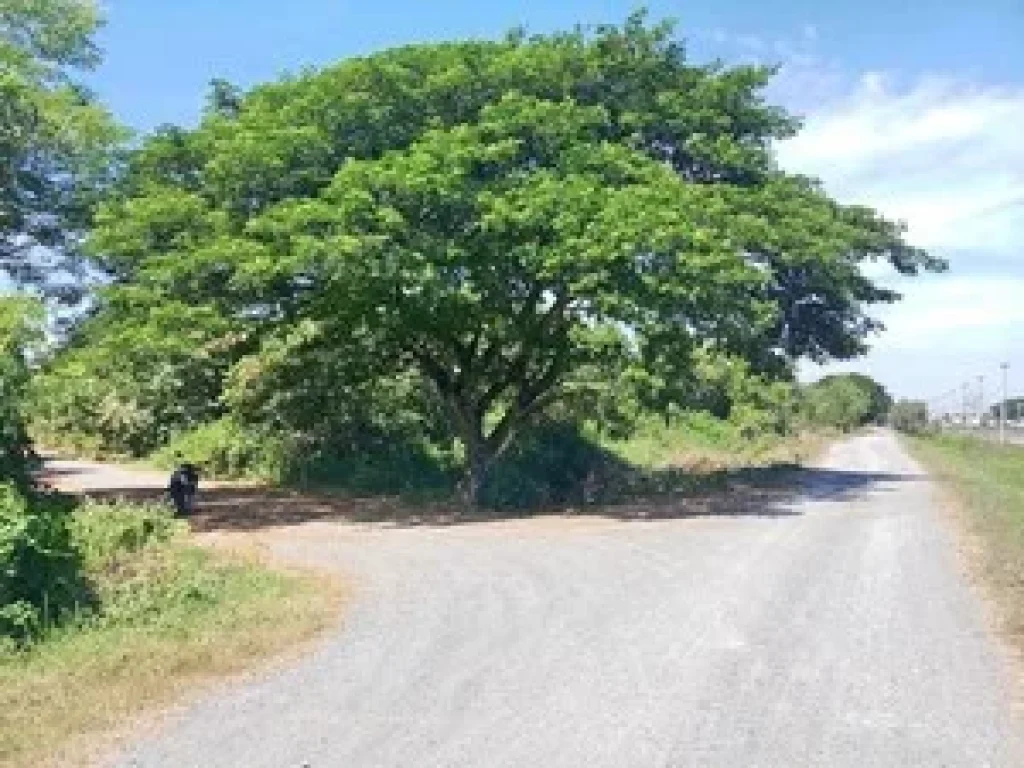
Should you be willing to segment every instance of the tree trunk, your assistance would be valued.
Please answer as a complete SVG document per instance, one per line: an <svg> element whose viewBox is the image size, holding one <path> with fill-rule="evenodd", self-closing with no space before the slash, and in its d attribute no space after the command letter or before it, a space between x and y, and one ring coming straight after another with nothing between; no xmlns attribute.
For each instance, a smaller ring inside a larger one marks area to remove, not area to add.
<svg viewBox="0 0 1024 768"><path fill-rule="evenodd" d="M421 362L427 374L433 381L454 427L466 450L466 470L457 492L465 508L471 511L477 507L488 474L496 460L508 449L521 427L551 402L556 392L555 387L563 367L562 357L550 364L546 371L537 379L510 383L503 381L482 396L473 397L467 394L466 389L453 383L447 372L427 356L423 356ZM514 387L516 393L513 402L489 434L484 429L485 418L496 399L510 387Z"/></svg>
<svg viewBox="0 0 1024 768"><path fill-rule="evenodd" d="M460 400L457 396L450 396L446 401L453 425L464 447L466 464L462 479L457 490L458 495L464 509L469 511L477 508L487 473L495 457L495 453L484 433L482 411L472 403Z"/></svg>
<svg viewBox="0 0 1024 768"><path fill-rule="evenodd" d="M481 444L471 447L467 442L467 461L463 479L459 488L460 499L464 508L468 510L474 510L478 507L482 490L493 461L494 457L489 455L485 446Z"/></svg>

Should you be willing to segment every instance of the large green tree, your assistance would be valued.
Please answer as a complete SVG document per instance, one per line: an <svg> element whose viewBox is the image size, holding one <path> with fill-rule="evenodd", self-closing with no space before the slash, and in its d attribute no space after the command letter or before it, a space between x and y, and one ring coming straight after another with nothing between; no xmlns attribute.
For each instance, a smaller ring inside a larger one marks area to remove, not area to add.
<svg viewBox="0 0 1024 768"><path fill-rule="evenodd" d="M20 283L34 285L71 300L80 295L83 267L78 248L91 206L108 181L112 169L110 152L121 134L75 75L96 66L100 55L92 39L100 20L95 5L87 0L0 0L0 269Z"/></svg>
<svg viewBox="0 0 1024 768"><path fill-rule="evenodd" d="M796 132L798 121L762 99L771 69L690 64L670 24L651 26L640 13L623 24L556 35L398 48L240 93L218 82L205 118L197 130L165 129L151 137L129 163L117 196L101 208L90 243L93 256L115 281L101 310L140 330L160 304L198 307L218 318L221 358L257 392L259 375L277 376L270 391L309 392L309 412L336 410L318 401L352 392L346 382L412 373L427 382L466 450L466 498L474 500L492 464L530 420L601 372L631 370L676 379L698 352L746 358L754 372L785 374L796 357L847 358L863 351L865 337L879 326L868 314L870 305L897 299L861 272L864 261L883 260L905 275L943 266L903 241L902 228L867 208L838 205L813 181L778 169L771 144ZM281 349L310 364L305 377L281 361Z"/></svg>

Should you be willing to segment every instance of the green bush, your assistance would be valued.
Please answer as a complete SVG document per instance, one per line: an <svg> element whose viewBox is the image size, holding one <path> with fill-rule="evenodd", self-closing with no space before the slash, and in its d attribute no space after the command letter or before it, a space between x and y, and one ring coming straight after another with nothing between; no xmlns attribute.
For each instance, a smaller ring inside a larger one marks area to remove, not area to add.
<svg viewBox="0 0 1024 768"><path fill-rule="evenodd" d="M812 425L847 432L870 423L883 423L892 405L892 399L881 385L866 376L859 374L840 374L827 376L803 388L801 408L803 418Z"/></svg>
<svg viewBox="0 0 1024 768"><path fill-rule="evenodd" d="M107 607L103 586L115 576L122 589L132 589L137 580L123 578L125 565L149 547L169 542L183 526L167 509L155 506L87 503L78 507L73 500L61 496L26 495L10 484L0 484L0 644L24 645L70 620L102 618Z"/></svg>
<svg viewBox="0 0 1024 768"><path fill-rule="evenodd" d="M605 445L614 453L625 461L640 468L653 469L676 463L682 453L698 451L714 454L746 453L754 450L761 442L773 439L774 433L759 433L754 437L745 437L745 427L738 425L732 420L720 419L705 411L678 413L669 419L650 417L644 419L629 438L625 440L606 441Z"/></svg>
<svg viewBox="0 0 1024 768"><path fill-rule="evenodd" d="M317 484L363 493L395 493L434 490L451 487L455 473L455 457L424 439L414 440L400 434L392 435L375 432L368 428L360 435L345 441L345 445L322 445L243 426L228 417L180 435L151 457L160 467L171 468L175 463L177 454L200 467L204 476L211 478L238 479L250 478L293 484Z"/></svg>
<svg viewBox="0 0 1024 768"><path fill-rule="evenodd" d="M286 480L290 483L328 485L357 493L412 493L442 491L452 488L458 475L457 464L454 455L426 442L383 438L379 440L366 440L366 445L347 451L326 449L312 451L300 461L294 461Z"/></svg>
<svg viewBox="0 0 1024 768"><path fill-rule="evenodd" d="M902 399L892 407L890 414L890 423L897 430L911 434L922 434L928 431L929 418L927 402Z"/></svg>
<svg viewBox="0 0 1024 768"><path fill-rule="evenodd" d="M70 524L70 506L58 498L40 497L29 498L11 484L0 484L0 636L25 642L53 623L57 623L78 605L89 602L89 594L82 576L82 559L74 544Z"/></svg>
<svg viewBox="0 0 1024 768"><path fill-rule="evenodd" d="M581 502L587 501L588 484L596 478L608 474L610 464L617 463L610 453L584 435L575 424L564 422L549 422L540 425L524 436L497 462L488 476L481 493L481 505L496 509L527 509Z"/></svg>
<svg viewBox="0 0 1024 768"><path fill-rule="evenodd" d="M141 505L125 503L102 504L89 502L77 509L71 517L69 527L73 546L81 558L85 572L96 573L109 569L120 560L137 553L149 546L168 542L185 529L186 523L175 519L170 509L156 505Z"/></svg>
<svg viewBox="0 0 1024 768"><path fill-rule="evenodd" d="M186 460L199 466L204 476L210 478L256 478L270 480L281 480L287 473L290 460L287 442L279 436L268 435L245 427L228 418L223 418L178 435L151 457L159 466L170 469L176 465L176 455L181 454Z"/></svg>

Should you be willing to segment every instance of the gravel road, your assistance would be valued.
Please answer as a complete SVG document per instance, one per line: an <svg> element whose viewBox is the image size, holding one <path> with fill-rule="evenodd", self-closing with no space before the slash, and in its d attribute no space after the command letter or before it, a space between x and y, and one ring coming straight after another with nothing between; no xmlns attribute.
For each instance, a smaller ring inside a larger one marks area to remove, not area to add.
<svg viewBox="0 0 1024 768"><path fill-rule="evenodd" d="M123 467L93 462L47 458L41 476L44 481L65 491L86 493L107 491L113 489L166 489L170 473Z"/></svg>
<svg viewBox="0 0 1024 768"><path fill-rule="evenodd" d="M960 574L954 544L939 518L935 490L890 434L880 431L838 444L808 477L797 501L755 515L629 523L595 518L538 520L435 528L385 528L320 522L258 534L282 558L351 575L357 591L343 628L304 660L207 697L166 718L161 727L112 759L116 766L299 768L383 766L711 766L715 767L1024 766L1020 727L1012 715L1011 670L986 629L982 608Z"/></svg>

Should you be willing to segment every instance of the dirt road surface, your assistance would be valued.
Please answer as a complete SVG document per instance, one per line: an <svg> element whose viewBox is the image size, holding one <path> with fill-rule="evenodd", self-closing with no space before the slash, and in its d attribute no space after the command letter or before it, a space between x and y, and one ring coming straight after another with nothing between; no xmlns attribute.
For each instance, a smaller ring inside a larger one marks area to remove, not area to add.
<svg viewBox="0 0 1024 768"><path fill-rule="evenodd" d="M566 766L857 767L1024 766L1020 724L1014 717L1010 667L986 628L983 609L959 570L956 547L941 517L937 492L889 433L879 431L838 444L807 477L795 501L768 506L753 515L633 522L596 518L517 521L444 527L383 527L321 522L251 533L284 560L341 572L354 579L356 594L343 626L308 657L251 681L228 687L176 712L113 758L110 765L159 767Z"/></svg>
<svg viewBox="0 0 1024 768"><path fill-rule="evenodd" d="M94 493L117 489L133 490L162 489L167 487L170 473L123 467L94 462L48 458L44 466L43 479L48 483L68 492Z"/></svg>

